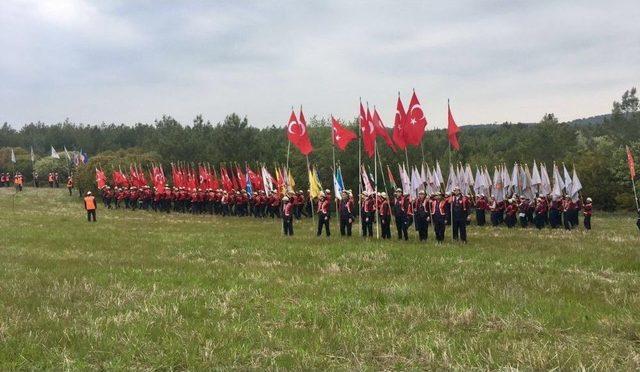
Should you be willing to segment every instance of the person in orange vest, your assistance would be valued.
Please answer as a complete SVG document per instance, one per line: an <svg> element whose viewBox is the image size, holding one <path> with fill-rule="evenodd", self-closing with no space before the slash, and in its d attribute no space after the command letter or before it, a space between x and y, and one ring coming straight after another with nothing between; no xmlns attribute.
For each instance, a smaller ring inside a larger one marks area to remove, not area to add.
<svg viewBox="0 0 640 372"><path fill-rule="evenodd" d="M23 187L23 177L20 173L16 173L14 180L14 184L16 189L16 191L22 191Z"/></svg>
<svg viewBox="0 0 640 372"><path fill-rule="evenodd" d="M73 180L71 176L69 176L67 182L67 188L69 192L69 195L72 196L72 191L74 184Z"/></svg>
<svg viewBox="0 0 640 372"><path fill-rule="evenodd" d="M54 184L54 177L53 173L50 172L48 175L48 181L50 188L53 188Z"/></svg>
<svg viewBox="0 0 640 372"><path fill-rule="evenodd" d="M85 209L87 212L87 216L88 222L92 222L90 221L96 222L96 211L97 205L95 197L92 194L89 190L84 198L84 205Z"/></svg>

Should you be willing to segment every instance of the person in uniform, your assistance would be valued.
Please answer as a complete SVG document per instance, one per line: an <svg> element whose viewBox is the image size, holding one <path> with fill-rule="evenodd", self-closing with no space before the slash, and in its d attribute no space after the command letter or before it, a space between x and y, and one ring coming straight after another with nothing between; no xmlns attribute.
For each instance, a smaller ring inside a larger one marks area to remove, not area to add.
<svg viewBox="0 0 640 372"><path fill-rule="evenodd" d="M84 206L87 213L87 216L88 222L92 222L90 221L96 222L96 212L97 204L95 198L92 194L91 191L88 191L85 196L84 199Z"/></svg>
<svg viewBox="0 0 640 372"><path fill-rule="evenodd" d="M352 201L347 191L343 190L341 193L342 198L340 201L339 206L340 232L341 236L352 236L352 226L354 219L353 210L354 206Z"/></svg>
<svg viewBox="0 0 640 372"><path fill-rule="evenodd" d="M408 195L403 197L401 189L396 189L395 196L393 200L393 213L395 217L396 225L396 229L398 232L398 239L409 240L409 214L411 206Z"/></svg>
<svg viewBox="0 0 640 372"><path fill-rule="evenodd" d="M381 234L382 239L391 239L391 230L390 226L391 218L391 209L386 192L381 192L380 199L378 208L378 212L380 220Z"/></svg>
<svg viewBox="0 0 640 372"><path fill-rule="evenodd" d="M422 241L427 240L428 236L428 222L429 216L428 212L429 208L427 204L427 200L425 196L425 192L421 190L418 193L418 198L414 201L414 205L413 210L414 210L415 226L417 233L418 231L419 240Z"/></svg>
<svg viewBox="0 0 640 372"><path fill-rule="evenodd" d="M573 228L574 218L573 214L576 210L576 204L572 201L571 197L567 195L564 200L562 204L562 212L563 210L562 217L565 230L570 230Z"/></svg>
<svg viewBox="0 0 640 372"><path fill-rule="evenodd" d="M505 223L508 228L512 228L516 225L517 219L517 214L518 208L516 200L512 198L511 200L510 198L506 207L505 216Z"/></svg>
<svg viewBox="0 0 640 372"><path fill-rule="evenodd" d="M524 228L528 227L528 222L527 215L529 207L529 205L528 201L524 198L520 198L518 205L518 217L521 227Z"/></svg>
<svg viewBox="0 0 640 372"><path fill-rule="evenodd" d="M66 185L70 196L72 196L72 192L74 184L72 176L69 176L67 180L67 184Z"/></svg>
<svg viewBox="0 0 640 372"><path fill-rule="evenodd" d="M34 187L39 188L39 177L38 172L34 171L33 174L33 183Z"/></svg>
<svg viewBox="0 0 640 372"><path fill-rule="evenodd" d="M431 219L433 223L437 243L442 243L444 240L446 225L445 217L446 215L446 206L441 193L437 192L434 197L430 202L430 211Z"/></svg>
<svg viewBox="0 0 640 372"><path fill-rule="evenodd" d="M321 192L319 196L319 200L317 206L318 221L317 236L321 236L323 228L326 230L326 236L329 237L330 235L330 226L329 222L330 216L330 203L325 194Z"/></svg>
<svg viewBox="0 0 640 372"><path fill-rule="evenodd" d="M373 237L373 219L375 212L375 204L374 194L372 193L369 194L364 191L361 196L361 206L362 204L361 213L362 235L364 237L370 236L368 237Z"/></svg>
<svg viewBox="0 0 640 372"><path fill-rule="evenodd" d="M587 230L591 230L591 220L593 207L592 204L592 200L589 196L586 200L586 202L583 207L583 214L584 218L583 220L584 228Z"/></svg>
<svg viewBox="0 0 640 372"><path fill-rule="evenodd" d="M54 186L54 177L53 173L50 172L48 175L48 181L50 188L53 188Z"/></svg>
<svg viewBox="0 0 640 372"><path fill-rule="evenodd" d="M282 209L283 229L285 236L293 236L293 226L294 206L291 200L286 195L282 199L283 205Z"/></svg>
<svg viewBox="0 0 640 372"><path fill-rule="evenodd" d="M551 202L549 210L549 221L551 228L558 228L561 224L561 214L562 202L560 199L556 199L554 198Z"/></svg>
<svg viewBox="0 0 640 372"><path fill-rule="evenodd" d="M488 210L488 204L484 195L480 194L478 198L476 199L475 208L476 218L476 222L478 226L484 226L486 223L486 210Z"/></svg>
<svg viewBox="0 0 640 372"><path fill-rule="evenodd" d="M533 221L536 228L540 230L545 226L545 217L547 213L547 206L542 197L538 197L535 206Z"/></svg>
<svg viewBox="0 0 640 372"><path fill-rule="evenodd" d="M460 189L456 187L451 198L452 230L453 240L458 240L458 237L463 243L467 243L466 225L469 215L469 211L470 203L468 198L460 193Z"/></svg>

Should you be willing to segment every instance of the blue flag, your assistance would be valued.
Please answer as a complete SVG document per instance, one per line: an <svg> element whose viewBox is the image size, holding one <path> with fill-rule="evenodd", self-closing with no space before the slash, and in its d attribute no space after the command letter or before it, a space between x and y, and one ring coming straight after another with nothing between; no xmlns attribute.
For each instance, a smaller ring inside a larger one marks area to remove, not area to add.
<svg viewBox="0 0 640 372"><path fill-rule="evenodd" d="M252 186L250 178L248 172L246 174L246 190L249 198L251 199L253 196Z"/></svg>

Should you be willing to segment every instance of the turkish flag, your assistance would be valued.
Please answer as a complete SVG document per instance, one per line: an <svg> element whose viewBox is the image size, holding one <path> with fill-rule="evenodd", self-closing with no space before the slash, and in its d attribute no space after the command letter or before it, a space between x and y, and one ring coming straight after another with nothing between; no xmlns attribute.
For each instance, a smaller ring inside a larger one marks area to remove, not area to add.
<svg viewBox="0 0 640 372"><path fill-rule="evenodd" d="M375 148L375 130L371 116L369 110L365 112L364 108L360 102L360 122L361 132L363 144L365 151L370 158L374 156Z"/></svg>
<svg viewBox="0 0 640 372"><path fill-rule="evenodd" d="M396 153L396 149L391 138L388 133L386 128L383 123L376 109L374 107L373 122L374 126L376 135L382 136L386 144Z"/></svg>
<svg viewBox="0 0 640 372"><path fill-rule="evenodd" d="M450 145L455 150L459 150L460 146L458 141L457 134L460 130L455 121L452 115L449 104L448 105L448 124L447 133Z"/></svg>
<svg viewBox="0 0 640 372"><path fill-rule="evenodd" d="M101 189L105 187L106 185L106 177L103 170L98 170L96 167L96 180L98 188L99 189Z"/></svg>
<svg viewBox="0 0 640 372"><path fill-rule="evenodd" d="M340 124L338 120L337 120L332 116L331 118L332 122L333 142L340 150L344 151L347 145L352 141L357 138L357 135L353 132L347 129Z"/></svg>
<svg viewBox="0 0 640 372"><path fill-rule="evenodd" d="M635 164L632 152L628 146L626 146L627 159L630 172L630 176L632 180L635 180L636 174L635 168Z"/></svg>
<svg viewBox="0 0 640 372"><path fill-rule="evenodd" d="M407 145L405 137L404 125L406 118L406 113L399 95L398 97L396 113L395 118L392 137L395 143L400 149L405 149Z"/></svg>
<svg viewBox="0 0 640 372"><path fill-rule="evenodd" d="M404 126L405 137L406 143L417 147L420 145L427 123L425 116L417 97L417 96L414 90L410 103L409 108L407 111Z"/></svg>
<svg viewBox="0 0 640 372"><path fill-rule="evenodd" d="M153 166L152 170L152 174L153 182L155 189L160 191L164 190L166 180L163 173L161 169L161 167L157 167Z"/></svg>
<svg viewBox="0 0 640 372"><path fill-rule="evenodd" d="M287 136L290 142L296 146L300 151L303 155L307 155L313 151L313 147L309 139L307 131L306 122L302 109L300 112L300 120L297 119L294 111L292 111L289 121L287 125Z"/></svg>

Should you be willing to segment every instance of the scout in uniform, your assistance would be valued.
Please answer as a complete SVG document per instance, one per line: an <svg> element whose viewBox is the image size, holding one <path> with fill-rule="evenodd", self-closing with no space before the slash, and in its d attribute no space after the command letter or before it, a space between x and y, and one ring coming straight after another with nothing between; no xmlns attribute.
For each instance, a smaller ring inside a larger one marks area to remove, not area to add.
<svg viewBox="0 0 640 372"><path fill-rule="evenodd" d="M318 202L317 207L318 221L317 236L321 235L323 228L324 228L326 232L326 236L329 237L330 235L330 226L329 222L330 216L330 203L325 194L326 193L320 193Z"/></svg>

